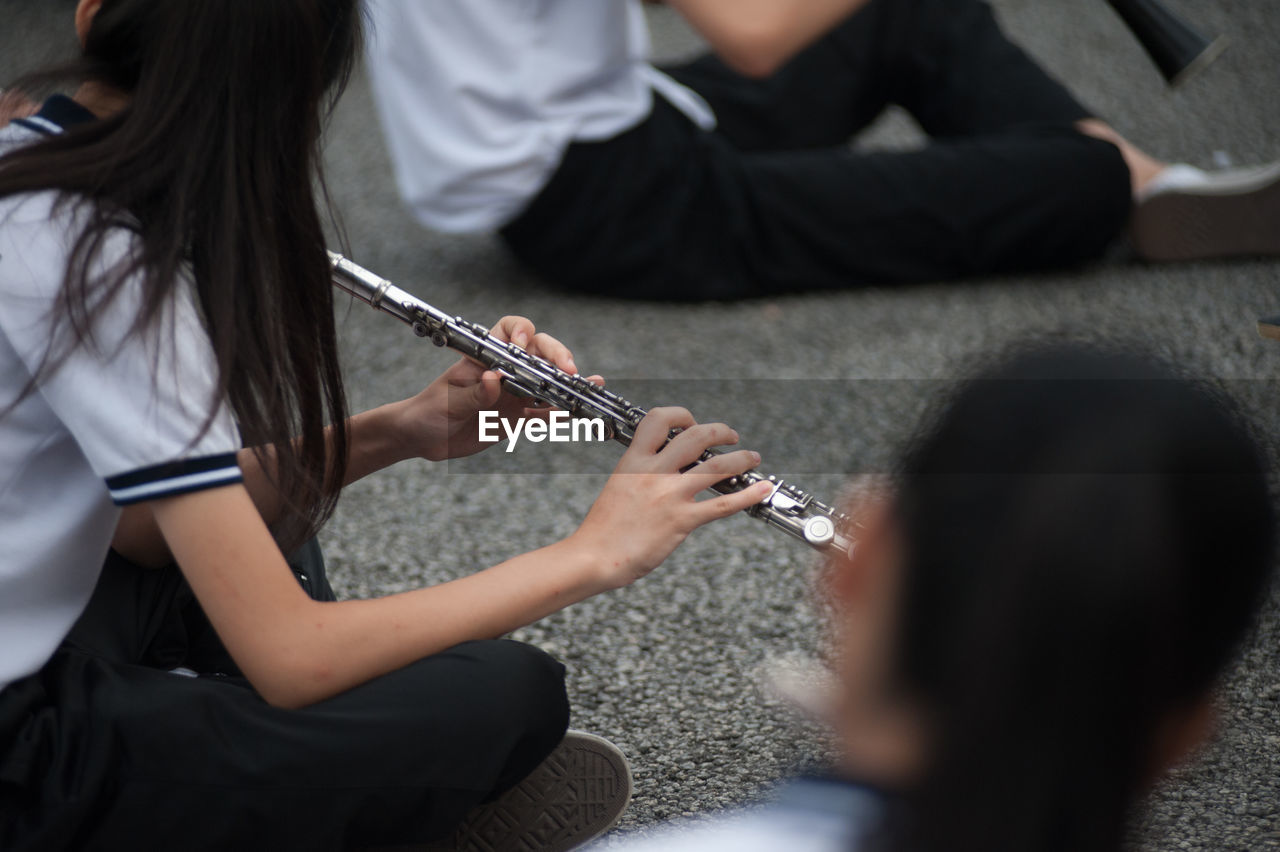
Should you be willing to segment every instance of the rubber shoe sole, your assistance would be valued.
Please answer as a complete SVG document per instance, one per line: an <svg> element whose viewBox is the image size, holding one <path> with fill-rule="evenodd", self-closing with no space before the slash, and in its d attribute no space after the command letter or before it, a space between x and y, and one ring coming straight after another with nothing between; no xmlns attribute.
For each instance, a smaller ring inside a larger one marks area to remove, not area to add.
<svg viewBox="0 0 1280 852"><path fill-rule="evenodd" d="M571 729L556 749L529 776L495 800L473 809L451 838L418 848L425 852L564 852L583 846L613 827L626 809L632 793L632 776L624 754L607 739Z"/></svg>
<svg viewBox="0 0 1280 852"><path fill-rule="evenodd" d="M1136 253L1148 261L1182 261L1239 256L1272 256L1280 254L1280 162L1236 178L1210 182L1202 186L1169 189L1139 203L1134 209L1130 224L1130 238Z"/></svg>

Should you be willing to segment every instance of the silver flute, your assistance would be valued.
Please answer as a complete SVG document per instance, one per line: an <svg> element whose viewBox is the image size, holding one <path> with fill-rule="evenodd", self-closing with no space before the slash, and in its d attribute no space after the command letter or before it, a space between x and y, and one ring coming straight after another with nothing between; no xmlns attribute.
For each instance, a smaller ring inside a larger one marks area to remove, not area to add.
<svg viewBox="0 0 1280 852"><path fill-rule="evenodd" d="M444 313L339 254L329 252L334 286L411 326L417 336L430 338L436 346L452 348L498 374L508 392L566 411L574 418L600 419L605 425L606 435L628 447L646 410L578 375L572 375L513 344L493 338L486 327ZM711 489L722 494L735 493L767 479L774 487L767 498L745 510L748 514L820 550L842 554L851 553L854 543L847 534L851 519L792 484L752 471L717 482ZM722 451L709 449L700 458L707 461Z"/></svg>

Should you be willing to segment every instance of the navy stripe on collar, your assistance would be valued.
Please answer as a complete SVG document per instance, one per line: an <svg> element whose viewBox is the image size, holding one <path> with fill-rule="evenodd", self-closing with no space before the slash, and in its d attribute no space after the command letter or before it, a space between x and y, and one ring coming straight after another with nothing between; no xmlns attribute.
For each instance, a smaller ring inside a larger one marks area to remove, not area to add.
<svg viewBox="0 0 1280 852"><path fill-rule="evenodd" d="M55 94L46 99L38 112L29 118L15 120L15 122L41 133L51 134L97 120L96 116L86 108L65 95Z"/></svg>

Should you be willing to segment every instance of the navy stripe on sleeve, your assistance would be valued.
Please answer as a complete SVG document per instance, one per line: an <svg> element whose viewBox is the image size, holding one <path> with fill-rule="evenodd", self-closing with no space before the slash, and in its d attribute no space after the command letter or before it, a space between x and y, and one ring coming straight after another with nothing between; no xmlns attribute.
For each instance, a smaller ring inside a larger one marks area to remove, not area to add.
<svg viewBox="0 0 1280 852"><path fill-rule="evenodd" d="M29 117L14 119L13 122L28 129L47 136L56 135L63 132L63 128L59 125L39 115L34 115Z"/></svg>
<svg viewBox="0 0 1280 852"><path fill-rule="evenodd" d="M49 97L41 106L40 110L32 116L16 119L12 122L45 135L57 135L70 128L96 120L94 114L80 104L64 95L56 94Z"/></svg>
<svg viewBox="0 0 1280 852"><path fill-rule="evenodd" d="M178 495L240 482L244 479L233 452L158 465L110 477L105 480L113 502L122 506L158 498Z"/></svg>

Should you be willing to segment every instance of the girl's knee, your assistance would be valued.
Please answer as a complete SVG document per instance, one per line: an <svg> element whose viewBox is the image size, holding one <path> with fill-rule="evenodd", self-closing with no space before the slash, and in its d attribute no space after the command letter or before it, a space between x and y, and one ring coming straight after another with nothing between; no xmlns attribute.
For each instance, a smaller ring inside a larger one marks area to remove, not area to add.
<svg viewBox="0 0 1280 852"><path fill-rule="evenodd" d="M485 671L484 678L502 706L521 708L529 728L557 731L556 736L562 735L568 723L569 708L565 685L565 667L558 660L536 647L511 640L493 640L468 643L457 649L473 657Z"/></svg>
<svg viewBox="0 0 1280 852"><path fill-rule="evenodd" d="M1132 181L1130 169L1118 147L1110 142L1094 139L1087 139L1089 176L1096 188L1095 197L1089 202L1089 211L1098 221L1098 241L1094 255L1100 255L1126 228L1133 204Z"/></svg>
<svg viewBox="0 0 1280 852"><path fill-rule="evenodd" d="M465 727L469 735L478 737L500 760L500 766L490 780L492 793L497 793L512 786L534 769L561 741L568 726L569 708L564 679L565 667L545 652L531 646L506 640L467 643L452 650L472 662L472 691L468 697L473 711Z"/></svg>
<svg viewBox="0 0 1280 852"><path fill-rule="evenodd" d="M1044 189L1051 197L1050 202L1057 212L1048 240L1060 263L1086 262L1101 256L1124 231L1132 204L1131 178L1129 168L1119 148L1109 141L1078 132L1068 132L1053 143Z"/></svg>

